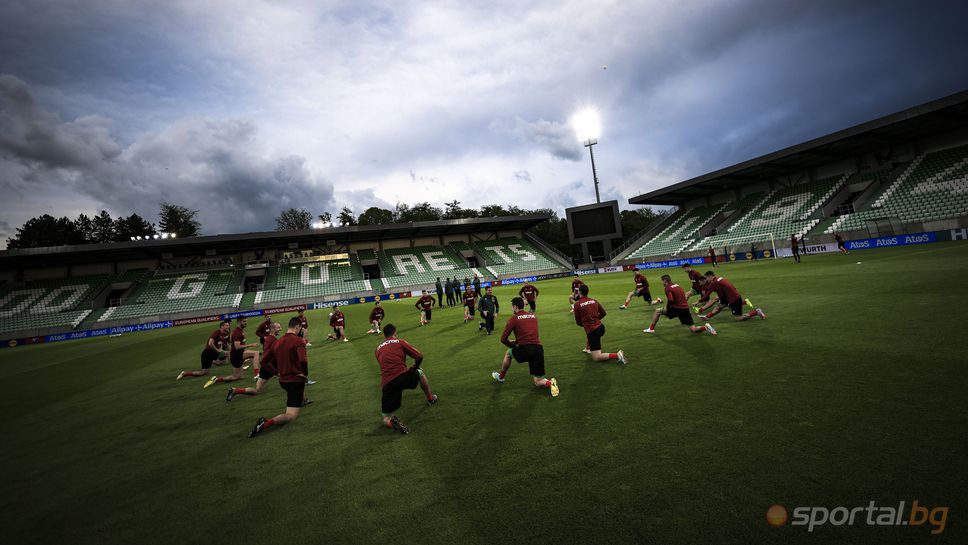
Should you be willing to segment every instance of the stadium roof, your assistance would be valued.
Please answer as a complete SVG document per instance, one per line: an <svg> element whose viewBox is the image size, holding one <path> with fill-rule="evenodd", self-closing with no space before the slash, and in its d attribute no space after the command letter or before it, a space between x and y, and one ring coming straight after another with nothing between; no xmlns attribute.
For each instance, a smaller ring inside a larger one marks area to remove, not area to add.
<svg viewBox="0 0 968 545"><path fill-rule="evenodd" d="M0 268L7 269L29 268L142 259L158 259L167 254L174 256L204 255L207 250L214 250L217 256L255 250L307 248L391 239L426 237L511 230L528 229L549 219L551 214L531 214L531 215L431 221L380 225L352 226L292 231L278 231L151 240L36 248L15 249L0 251Z"/></svg>
<svg viewBox="0 0 968 545"><path fill-rule="evenodd" d="M836 161L907 143L968 126L968 90L958 93L796 145L629 199L629 204L677 205L727 189L802 171Z"/></svg>

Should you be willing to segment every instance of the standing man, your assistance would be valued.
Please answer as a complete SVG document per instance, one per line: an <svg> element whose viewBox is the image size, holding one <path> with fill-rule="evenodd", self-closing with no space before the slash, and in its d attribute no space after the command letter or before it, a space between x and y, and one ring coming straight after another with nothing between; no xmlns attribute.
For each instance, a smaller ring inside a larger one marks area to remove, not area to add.
<svg viewBox="0 0 968 545"><path fill-rule="evenodd" d="M635 286L634 290L629 293L623 305L618 308L623 310L627 309L630 302L633 297L642 297L645 302L650 305L659 304L662 302L660 298L652 299L647 278L638 270L634 270L634 282Z"/></svg>
<svg viewBox="0 0 968 545"><path fill-rule="evenodd" d="M455 304L453 290L453 286L449 277L448 277L445 282L444 286L446 294L446 298L447 306L451 307Z"/></svg>
<svg viewBox="0 0 968 545"><path fill-rule="evenodd" d="M481 297L479 302L480 308L480 313L483 321L479 323L479 330L485 330L487 335L491 335L493 331L495 317L499 312L499 304L498 300L493 294L492 286L486 287L486 294Z"/></svg>
<svg viewBox="0 0 968 545"><path fill-rule="evenodd" d="M272 324L271 318L269 314L267 313L263 322L261 322L256 331L256 334L259 339L261 346L265 347L265 339L268 334Z"/></svg>
<svg viewBox="0 0 968 545"><path fill-rule="evenodd" d="M839 232L835 233L835 238L839 251L843 254L849 254L849 250L846 248L844 238Z"/></svg>
<svg viewBox="0 0 968 545"><path fill-rule="evenodd" d="M347 342L349 342L345 335L345 317L337 305L333 307L333 311L330 315L330 325L333 329L333 333L327 334L327 340L333 340Z"/></svg>
<svg viewBox="0 0 968 545"><path fill-rule="evenodd" d="M256 435L275 425L283 425L294 421L298 418L300 409L304 404L304 391L308 375L308 361L306 353L306 344L299 334L301 327L298 317L293 317L289 321L287 333L273 345L273 366L277 373L280 385L287 393L286 411L270 419L260 417L252 430L248 433L247 437L252 438Z"/></svg>
<svg viewBox="0 0 968 545"><path fill-rule="evenodd" d="M379 333L382 320L384 319L385 313L383 307L378 299L375 303L373 308L370 313L368 320L370 324L370 328L367 332L367 334L372 334Z"/></svg>
<svg viewBox="0 0 968 545"><path fill-rule="evenodd" d="M304 309L299 309L297 314L297 318L300 322L301 326L299 336L304 339L307 348L312 346L309 340L308 335L308 321L304 313Z"/></svg>
<svg viewBox="0 0 968 545"><path fill-rule="evenodd" d="M791 234L790 236L791 252L794 258L796 263L800 263L799 246L799 242L795 234Z"/></svg>
<svg viewBox="0 0 968 545"><path fill-rule="evenodd" d="M757 258L756 249L755 244L751 244L750 248L751 260L756 262Z"/></svg>
<svg viewBox="0 0 968 545"><path fill-rule="evenodd" d="M743 312L744 299L732 283L722 277L716 277L712 270L706 273L706 282L711 283L712 291L716 293L717 297L716 301L710 301L709 306L716 302L718 305L712 312L699 316L704 320L709 320L724 309L729 308L737 321L745 321L755 317L766 319L766 315L760 308L756 308L747 313Z"/></svg>
<svg viewBox="0 0 968 545"><path fill-rule="evenodd" d="M176 380L180 380L185 377L192 377L209 375L211 367L216 360L224 357L226 345L225 340L231 325L231 321L225 320L220 325L219 329L214 330L209 336L201 353L201 370L183 370L177 375Z"/></svg>
<svg viewBox="0 0 968 545"><path fill-rule="evenodd" d="M705 331L713 335L717 334L714 328L708 322L702 326L696 326L689 308L688 302L684 291L678 284L674 284L669 275L663 275L661 279L664 286L667 299L667 307L664 309L659 309L655 311L650 326L642 332L649 333L655 333L655 328L661 316L665 316L669 319L679 318L680 324L688 326L693 333L701 333Z"/></svg>
<svg viewBox="0 0 968 545"><path fill-rule="evenodd" d="M711 245L708 250L708 254L713 267L716 267L717 265L716 259L716 255L715 251Z"/></svg>
<svg viewBox="0 0 968 545"><path fill-rule="evenodd" d="M202 388L207 388L217 383L230 382L241 380L243 371L244 361L251 358L255 367L259 366L260 353L255 350L246 350L260 346L255 343L246 344L244 331L246 326L246 319L243 315L237 318L237 325L230 338L231 346L229 359L233 369L233 374L229 376L212 376L206 384Z"/></svg>
<svg viewBox="0 0 968 545"><path fill-rule="evenodd" d="M475 313L476 299L476 293L475 295L468 284L463 294L464 316L464 322L465 324L472 319Z"/></svg>
<svg viewBox="0 0 968 545"><path fill-rule="evenodd" d="M443 307L444 303L444 299L443 286L440 277L437 277L435 286L437 295L438 307Z"/></svg>
<svg viewBox="0 0 968 545"><path fill-rule="evenodd" d="M524 298L528 305L531 312L535 312L536 308L536 299L539 294L539 290L535 286L530 283L526 283L519 291L519 296Z"/></svg>
<svg viewBox="0 0 968 545"><path fill-rule="evenodd" d="M574 275L573 280L571 286L571 294L569 298L569 305L571 309L570 312L574 312L574 305L577 300L581 298L581 295L579 291L580 287L584 285L583 281L580 278L577 272Z"/></svg>
<svg viewBox="0 0 968 545"><path fill-rule="evenodd" d="M538 329L538 322L534 313L524 311L524 302L521 297L511 299L512 313L501 336L501 341L504 345L509 347L503 359L501 369L492 373L493 379L499 383L504 383L511 364L512 357L519 363L527 362L534 385L539 388L548 388L553 398L560 394L556 378L546 379L545 374L543 347L540 343ZM513 342L509 338L512 333L516 336Z"/></svg>
<svg viewBox="0 0 968 545"><path fill-rule="evenodd" d="M479 276L475 273L472 284L474 291L476 297L482 297L481 286L481 282Z"/></svg>
<svg viewBox="0 0 968 545"><path fill-rule="evenodd" d="M605 333L605 326L600 320L606 316L606 311L598 301L588 297L589 287L583 284L579 288L580 298L574 304L573 308L576 324L584 328L587 338L587 348L592 357L593 361L600 361L617 360L623 364L628 363L622 350L615 353L602 353L601 340Z"/></svg>
<svg viewBox="0 0 968 545"><path fill-rule="evenodd" d="M453 280L453 288L454 304L462 304L462 299L463 289L458 279L455 277Z"/></svg>
<svg viewBox="0 0 968 545"><path fill-rule="evenodd" d="M419 325L422 326L430 323L432 318L432 309L435 303L434 299L427 290L423 290L422 295L415 304L415 308L420 309L420 316Z"/></svg>
<svg viewBox="0 0 968 545"><path fill-rule="evenodd" d="M375 357L381 368L382 416L384 426L405 434L409 434L409 428L400 421L394 413L399 409L402 403L402 393L404 389L415 389L419 384L425 395L428 406L434 405L439 397L432 393L427 377L420 367L424 357L419 351L407 342L395 336L396 328L391 323L383 328L385 339L375 350ZM414 365L408 368L405 364L407 355L414 359Z"/></svg>

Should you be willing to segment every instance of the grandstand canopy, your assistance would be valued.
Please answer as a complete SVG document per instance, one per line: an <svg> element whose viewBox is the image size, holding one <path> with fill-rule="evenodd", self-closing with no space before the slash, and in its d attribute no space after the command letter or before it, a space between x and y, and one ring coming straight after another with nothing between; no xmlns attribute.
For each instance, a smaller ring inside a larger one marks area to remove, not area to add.
<svg viewBox="0 0 968 545"><path fill-rule="evenodd" d="M152 258L157 259L168 253L174 256L202 255L213 249L216 255L226 255L255 250L308 248L392 239L401 239L528 229L550 219L550 214L531 214L533 215L431 221L396 224L339 227L291 231L278 231L206 236L170 239L6 250L0 252L0 268L10 269L44 267Z"/></svg>
<svg viewBox="0 0 968 545"><path fill-rule="evenodd" d="M968 90L914 107L725 168L629 199L629 204L650 205L681 205L686 202L731 188L799 172L826 164L964 128L968 125Z"/></svg>

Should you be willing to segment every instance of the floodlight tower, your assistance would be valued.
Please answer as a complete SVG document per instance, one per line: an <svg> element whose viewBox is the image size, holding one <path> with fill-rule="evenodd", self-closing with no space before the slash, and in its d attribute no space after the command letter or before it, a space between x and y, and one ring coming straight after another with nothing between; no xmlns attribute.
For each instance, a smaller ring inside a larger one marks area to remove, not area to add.
<svg viewBox="0 0 968 545"><path fill-rule="evenodd" d="M590 108L586 108L576 113L572 119L572 124L576 131L579 141L589 149L596 197L596 203L600 203L599 183L597 177L597 173L594 159L593 146L598 143L598 138L600 134L600 128L599 117L596 111Z"/></svg>

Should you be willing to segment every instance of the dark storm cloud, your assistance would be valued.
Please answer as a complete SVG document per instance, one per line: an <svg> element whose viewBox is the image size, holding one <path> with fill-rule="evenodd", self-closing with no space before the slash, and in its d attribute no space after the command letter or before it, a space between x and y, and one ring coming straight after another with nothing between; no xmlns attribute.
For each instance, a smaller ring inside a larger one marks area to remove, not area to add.
<svg viewBox="0 0 968 545"><path fill-rule="evenodd" d="M556 158L573 161L577 161L582 158L581 146L577 140L574 129L564 123L542 120L538 120L530 122L517 117L512 123L496 121L491 124L491 130L497 134L511 135L528 146L542 149Z"/></svg>
<svg viewBox="0 0 968 545"><path fill-rule="evenodd" d="M25 84L12 76L0 76L0 158L7 164L15 163L21 166L19 176L10 176L12 168L6 168L0 186L5 193L26 191L30 196L71 192L85 196L117 214L136 212L148 218L155 218L160 201L169 201L199 210L204 232L209 233L271 229L278 212L289 207L303 207L315 213L332 205L333 189L330 183L314 179L301 156L267 156L254 126L246 121L196 118L182 121L161 131L144 134L124 149L111 137L109 120L96 117L63 122L54 114L40 107Z"/></svg>

